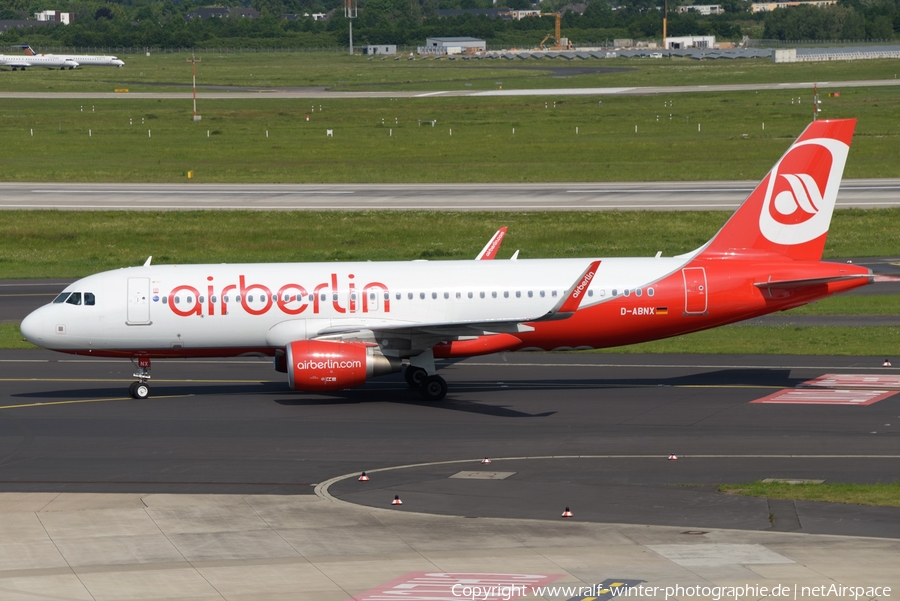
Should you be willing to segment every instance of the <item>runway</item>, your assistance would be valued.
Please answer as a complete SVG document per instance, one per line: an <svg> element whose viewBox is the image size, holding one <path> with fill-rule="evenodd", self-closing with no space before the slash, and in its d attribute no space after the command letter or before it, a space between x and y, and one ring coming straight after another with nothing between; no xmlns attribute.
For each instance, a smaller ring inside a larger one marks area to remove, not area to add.
<svg viewBox="0 0 900 601"><path fill-rule="evenodd" d="M759 182L751 181L717 181L719 182L500 184L327 184L319 185L273 184L134 184L18 183L0 183L0 209L113 210L306 210L329 211L386 210L525 211L662 210L735 210ZM900 206L900 178L843 180L836 208L880 208Z"/></svg>
<svg viewBox="0 0 900 601"><path fill-rule="evenodd" d="M335 91L320 87L300 88L260 88L241 91L210 91L198 88L197 97L203 100L232 99L336 99L367 98L421 98L471 96L478 97L539 96L602 96L641 95L776 90L812 89L816 86L825 90L834 87L846 88L869 87L888 87L900 85L900 80L894 79L873 80L766 83L674 86L628 86L616 87L478 90L388 91ZM133 92L125 93L103 92L0 92L0 98L51 99L191 99L192 92Z"/></svg>
<svg viewBox="0 0 900 601"><path fill-rule="evenodd" d="M751 404L756 400L826 374L881 375L886 392L900 392L900 368L882 368L881 357L681 356L573 354L513 354L470 359L441 366L451 392L443 403L427 404L398 375L374 380L362 388L328 395L294 393L266 359L154 361L151 399L137 402L126 395L133 368L128 361L68 357L44 351L0 351L0 486L4 491L51 492L270 494L313 494L315 486L338 476L372 470L372 482L362 490L354 478L334 483L328 494L363 505L383 506L396 494L403 495L406 510L452 515L552 519L566 505L577 507L580 519L587 521L762 530L771 529L767 500L722 495L712 485L770 478L796 478L865 483L892 480L899 457L900 394L861 406ZM853 519L831 520L837 506L799 502L780 509L791 517L792 531L900 538L900 509L844 507L839 511ZM459 471L485 470L478 458L514 458L492 464L486 470L515 473L505 480L448 478ZM428 465L379 473L378 468L458 460L466 463ZM682 456L677 462L666 461L669 452Z"/></svg>

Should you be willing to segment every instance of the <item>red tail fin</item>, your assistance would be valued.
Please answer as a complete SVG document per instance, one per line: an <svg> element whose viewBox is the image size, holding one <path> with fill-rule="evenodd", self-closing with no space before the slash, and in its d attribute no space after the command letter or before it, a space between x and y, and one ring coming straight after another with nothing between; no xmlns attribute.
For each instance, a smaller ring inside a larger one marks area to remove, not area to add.
<svg viewBox="0 0 900 601"><path fill-rule="evenodd" d="M821 259L856 120L817 121L810 124L723 227L701 252L701 256L752 253L779 253L792 259L809 260Z"/></svg>

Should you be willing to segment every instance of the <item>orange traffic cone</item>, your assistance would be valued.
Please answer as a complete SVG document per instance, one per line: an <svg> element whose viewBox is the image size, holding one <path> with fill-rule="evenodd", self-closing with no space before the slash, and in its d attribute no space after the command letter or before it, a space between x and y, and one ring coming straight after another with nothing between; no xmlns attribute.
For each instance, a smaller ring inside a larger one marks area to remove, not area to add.
<svg viewBox="0 0 900 601"><path fill-rule="evenodd" d="M566 518L573 517L573 514L568 506L567 506L561 517Z"/></svg>
<svg viewBox="0 0 900 601"><path fill-rule="evenodd" d="M487 457L486 457L480 462L483 464L487 464L491 463L491 460Z"/></svg>
<svg viewBox="0 0 900 601"><path fill-rule="evenodd" d="M367 475L365 471L364 470L358 479L358 481L363 482L369 481L370 479Z"/></svg>
<svg viewBox="0 0 900 601"><path fill-rule="evenodd" d="M399 495L395 495L395 496L391 504L394 505L402 505L402 501L400 500Z"/></svg>
<svg viewBox="0 0 900 601"><path fill-rule="evenodd" d="M886 358L883 364L884 367L891 367L891 362Z"/></svg>
<svg viewBox="0 0 900 601"><path fill-rule="evenodd" d="M668 456L668 460L671 461L677 460L679 458L673 453Z"/></svg>

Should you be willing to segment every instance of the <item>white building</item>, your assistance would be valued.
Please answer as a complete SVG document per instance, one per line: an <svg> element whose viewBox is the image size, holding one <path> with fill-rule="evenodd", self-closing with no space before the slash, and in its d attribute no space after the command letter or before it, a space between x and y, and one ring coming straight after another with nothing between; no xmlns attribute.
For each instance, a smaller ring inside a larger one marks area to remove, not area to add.
<svg viewBox="0 0 900 601"><path fill-rule="evenodd" d="M665 49L687 49L691 48L702 49L715 47L715 36L684 36L680 37L665 37L664 44Z"/></svg>
<svg viewBox="0 0 900 601"><path fill-rule="evenodd" d="M362 47L362 54L367 55L397 55L397 45L368 45Z"/></svg>
<svg viewBox="0 0 900 601"><path fill-rule="evenodd" d="M486 44L485 40L468 37L437 37L426 39L426 46L418 48L419 54L438 55L449 55L472 52L482 52L486 51Z"/></svg>
<svg viewBox="0 0 900 601"><path fill-rule="evenodd" d="M46 10L38 13L34 13L35 18L37 21L48 22L56 22L68 25L69 23L74 21L74 14L51 10Z"/></svg>
<svg viewBox="0 0 900 601"><path fill-rule="evenodd" d="M697 12L703 15L716 15L725 13L724 8L720 5L684 5L677 8L677 13Z"/></svg>
<svg viewBox="0 0 900 601"><path fill-rule="evenodd" d="M821 8L837 4L837 0L810 0L806 1L795 1L773 2L752 3L751 8L752 13L772 11L779 8L795 7L800 6L812 6Z"/></svg>

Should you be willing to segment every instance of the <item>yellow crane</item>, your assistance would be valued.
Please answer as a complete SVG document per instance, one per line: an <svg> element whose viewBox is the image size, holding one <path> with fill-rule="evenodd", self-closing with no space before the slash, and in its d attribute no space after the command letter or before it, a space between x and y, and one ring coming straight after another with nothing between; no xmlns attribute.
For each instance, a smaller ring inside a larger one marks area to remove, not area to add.
<svg viewBox="0 0 900 601"><path fill-rule="evenodd" d="M566 38L561 38L561 21L562 15L558 12L551 13L540 13L540 17L547 16L551 16L555 17L555 26L554 33L548 34L544 37L539 46L542 51L546 49L544 45L549 38L553 37L555 41L554 45L550 47L550 50L556 51L565 50L570 50L574 49L574 45Z"/></svg>

